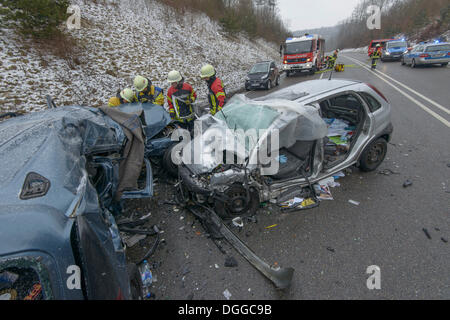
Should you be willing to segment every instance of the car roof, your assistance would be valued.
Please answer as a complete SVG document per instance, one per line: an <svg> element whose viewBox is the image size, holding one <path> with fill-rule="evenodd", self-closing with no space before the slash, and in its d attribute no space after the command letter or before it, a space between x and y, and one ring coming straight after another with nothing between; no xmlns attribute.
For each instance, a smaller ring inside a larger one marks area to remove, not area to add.
<svg viewBox="0 0 450 320"><path fill-rule="evenodd" d="M422 44L427 47L430 46L446 45L450 45L450 42L442 42L438 43L430 43Z"/></svg>
<svg viewBox="0 0 450 320"><path fill-rule="evenodd" d="M390 41L395 39L376 39L378 40L373 40L370 42L385 42Z"/></svg>
<svg viewBox="0 0 450 320"><path fill-rule="evenodd" d="M292 97L289 100L300 102L306 101L311 99L319 95L339 89L362 83L354 80L341 79L337 79L331 80L324 79L322 80L312 80L299 83L290 86L279 90L275 92L264 97L264 99L256 99L254 100L277 99L282 99L289 96Z"/></svg>

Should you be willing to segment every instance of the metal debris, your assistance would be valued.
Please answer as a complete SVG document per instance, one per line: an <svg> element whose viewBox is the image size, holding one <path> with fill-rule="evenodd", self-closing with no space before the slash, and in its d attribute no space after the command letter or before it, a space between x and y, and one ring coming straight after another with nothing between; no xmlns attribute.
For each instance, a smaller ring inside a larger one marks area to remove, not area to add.
<svg viewBox="0 0 450 320"><path fill-rule="evenodd" d="M427 238L431 240L432 239L427 229L425 228L422 229L425 234L427 237Z"/></svg>

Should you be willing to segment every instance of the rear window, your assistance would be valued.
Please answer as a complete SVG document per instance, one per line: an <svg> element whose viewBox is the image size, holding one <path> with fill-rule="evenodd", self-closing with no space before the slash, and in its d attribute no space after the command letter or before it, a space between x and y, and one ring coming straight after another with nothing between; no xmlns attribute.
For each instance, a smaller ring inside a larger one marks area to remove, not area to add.
<svg viewBox="0 0 450 320"><path fill-rule="evenodd" d="M446 51L450 51L450 45L438 45L434 46L429 46L426 48L426 52L431 52Z"/></svg>
<svg viewBox="0 0 450 320"><path fill-rule="evenodd" d="M360 92L361 95L367 103L369 107L369 108L372 113L381 108L381 103L372 96L371 95L364 92Z"/></svg>

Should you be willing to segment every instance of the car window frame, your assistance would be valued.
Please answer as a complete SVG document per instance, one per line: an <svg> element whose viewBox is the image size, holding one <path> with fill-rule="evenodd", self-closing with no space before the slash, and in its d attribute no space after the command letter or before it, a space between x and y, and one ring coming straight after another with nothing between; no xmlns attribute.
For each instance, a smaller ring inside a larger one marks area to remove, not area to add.
<svg viewBox="0 0 450 320"><path fill-rule="evenodd" d="M375 98L372 94L362 91L361 91L357 93L363 99L367 106L371 114L378 112L377 111L383 108L383 104ZM372 99L376 101L379 106L374 110L372 110L372 105L367 97L367 96Z"/></svg>

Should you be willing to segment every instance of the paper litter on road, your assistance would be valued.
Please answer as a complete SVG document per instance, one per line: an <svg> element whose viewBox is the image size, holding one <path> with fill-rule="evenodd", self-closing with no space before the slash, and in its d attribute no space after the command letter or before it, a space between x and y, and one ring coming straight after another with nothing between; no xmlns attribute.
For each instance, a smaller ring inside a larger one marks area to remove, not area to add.
<svg viewBox="0 0 450 320"><path fill-rule="evenodd" d="M328 185L315 184L314 187L314 189L317 195L317 198L320 200L334 200L332 196L331 192Z"/></svg>
<svg viewBox="0 0 450 320"><path fill-rule="evenodd" d="M232 295L227 288L223 293L224 297L228 300L230 299Z"/></svg>
<svg viewBox="0 0 450 320"><path fill-rule="evenodd" d="M241 217L237 217L233 219L232 222L235 227L240 227L241 229L244 225L244 223Z"/></svg>
<svg viewBox="0 0 450 320"><path fill-rule="evenodd" d="M330 177L323 180L319 181L318 185L328 186L333 188L338 187L340 187L340 183L336 182L334 177Z"/></svg>
<svg viewBox="0 0 450 320"><path fill-rule="evenodd" d="M349 200L348 202L357 206L359 206L360 202L352 200Z"/></svg>
<svg viewBox="0 0 450 320"><path fill-rule="evenodd" d="M296 197L292 199L285 202L280 205L282 207L292 207L303 202L304 200L305 199L301 198Z"/></svg>
<svg viewBox="0 0 450 320"><path fill-rule="evenodd" d="M340 178L345 177L345 176L344 172L341 171L333 175L333 178L336 180Z"/></svg>

